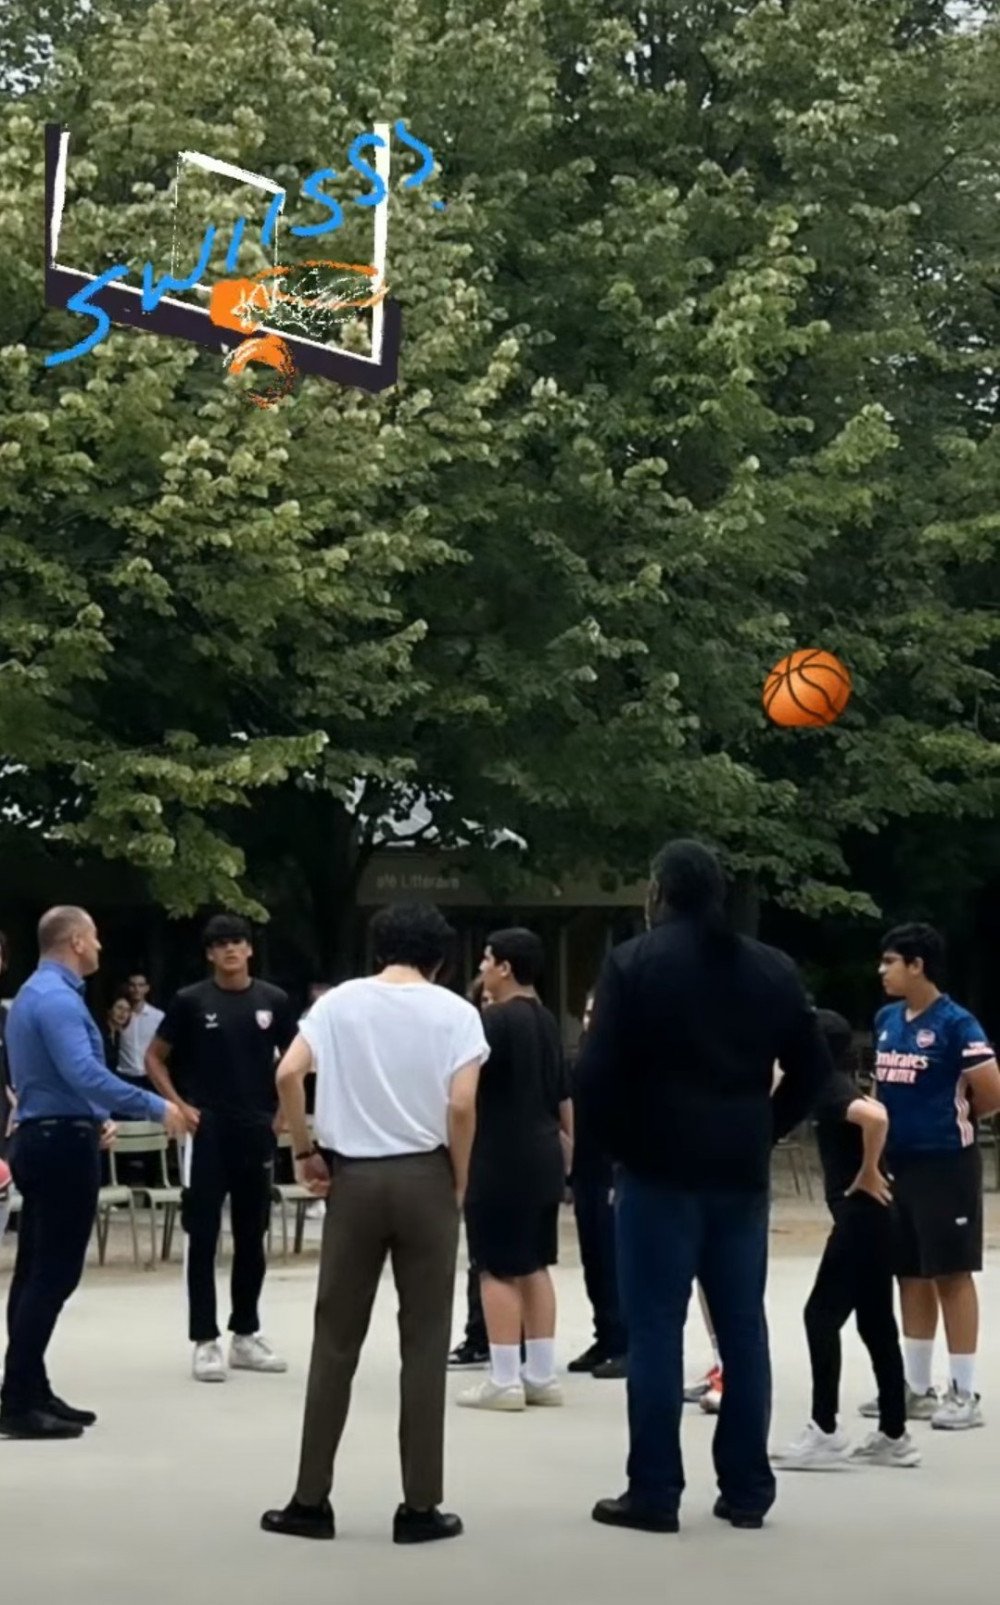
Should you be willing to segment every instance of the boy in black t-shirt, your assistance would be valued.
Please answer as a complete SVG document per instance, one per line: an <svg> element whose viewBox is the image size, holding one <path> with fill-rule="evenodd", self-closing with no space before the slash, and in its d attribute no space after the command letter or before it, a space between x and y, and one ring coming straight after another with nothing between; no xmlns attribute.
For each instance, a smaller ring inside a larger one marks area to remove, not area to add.
<svg viewBox="0 0 1000 1605"><path fill-rule="evenodd" d="M774 1461L784 1470L834 1470L854 1462L909 1469L920 1464L920 1455L907 1432L903 1362L893 1307L893 1213L890 1186L881 1164L889 1124L883 1105L862 1095L844 1066L850 1047L850 1027L840 1015L821 1009L816 1012L836 1067L816 1111L816 1134L823 1169L826 1198L834 1223L804 1314L814 1383L812 1417L800 1439ZM840 1331L853 1311L860 1336L870 1354L878 1387L879 1429L855 1450L837 1426L841 1358Z"/></svg>
<svg viewBox="0 0 1000 1605"><path fill-rule="evenodd" d="M188 1235L189 1336L194 1347L193 1376L201 1382L225 1381L227 1373L217 1326L215 1262L224 1201L229 1196L233 1241L230 1368L279 1373L288 1368L259 1333L258 1306L266 1269L264 1242L271 1210L277 1116L276 1062L296 1036L296 1024L288 997L281 989L250 976L251 929L243 918L221 914L210 921L203 936L212 978L182 989L172 1000L147 1053L146 1070L157 1090L167 1087L186 1115L191 1133L185 1155L182 1223Z"/></svg>

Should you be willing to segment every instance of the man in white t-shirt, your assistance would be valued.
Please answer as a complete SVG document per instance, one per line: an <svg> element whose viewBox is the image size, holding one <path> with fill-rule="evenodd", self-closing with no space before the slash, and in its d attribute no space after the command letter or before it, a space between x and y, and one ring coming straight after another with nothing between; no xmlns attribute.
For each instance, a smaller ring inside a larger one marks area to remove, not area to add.
<svg viewBox="0 0 1000 1605"><path fill-rule="evenodd" d="M130 1021L121 1031L117 1073L130 1080L145 1082L145 1061L146 1051L151 1043L164 1016L162 1011L149 1002L150 985L145 973L136 971L127 977L127 993L132 1009Z"/></svg>
<svg viewBox="0 0 1000 1605"><path fill-rule="evenodd" d="M330 1498L335 1457L347 1418L351 1388L385 1260L390 1255L398 1297L401 1358L401 1450L404 1502L395 1513L393 1536L396 1543L421 1543L461 1534L460 1518L442 1511L446 1371L461 1207L468 1181L480 1067L490 1052L475 1007L435 982L454 935L439 911L427 905L397 905L379 912L372 924L378 975L341 984L318 999L278 1068L278 1090L295 1157L297 1179L319 1197L332 1196L326 1213L298 1482L294 1498L284 1509L265 1512L261 1525L269 1533L332 1539L335 1530ZM315 1143L309 1138L303 1081L312 1069L316 1075Z"/></svg>

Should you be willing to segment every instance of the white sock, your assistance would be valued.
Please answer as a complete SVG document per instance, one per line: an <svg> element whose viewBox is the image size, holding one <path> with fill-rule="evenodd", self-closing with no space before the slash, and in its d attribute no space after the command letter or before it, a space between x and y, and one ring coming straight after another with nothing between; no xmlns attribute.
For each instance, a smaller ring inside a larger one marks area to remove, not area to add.
<svg viewBox="0 0 1000 1605"><path fill-rule="evenodd" d="M493 1382L501 1387L512 1387L517 1385L520 1379L520 1345L495 1345L490 1343L491 1375Z"/></svg>
<svg viewBox="0 0 1000 1605"><path fill-rule="evenodd" d="M555 1338L529 1339L525 1341L526 1359L524 1371L525 1378L536 1386L542 1386L554 1380L556 1375Z"/></svg>
<svg viewBox="0 0 1000 1605"><path fill-rule="evenodd" d="M958 1355L949 1354L950 1376L955 1386L961 1393L972 1395L974 1390L976 1354Z"/></svg>
<svg viewBox="0 0 1000 1605"><path fill-rule="evenodd" d="M933 1386L933 1367L934 1339L927 1340L904 1337L903 1344L904 1348L906 1381L913 1392L922 1395L927 1393Z"/></svg>

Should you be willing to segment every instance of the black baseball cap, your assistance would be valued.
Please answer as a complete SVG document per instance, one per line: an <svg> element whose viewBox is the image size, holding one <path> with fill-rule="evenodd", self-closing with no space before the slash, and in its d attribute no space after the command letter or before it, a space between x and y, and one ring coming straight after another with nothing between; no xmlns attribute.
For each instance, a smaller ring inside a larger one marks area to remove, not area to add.
<svg viewBox="0 0 1000 1605"><path fill-rule="evenodd" d="M249 922L241 916L224 913L212 917L205 926L203 936L203 946L209 947L227 942L252 942L252 929Z"/></svg>

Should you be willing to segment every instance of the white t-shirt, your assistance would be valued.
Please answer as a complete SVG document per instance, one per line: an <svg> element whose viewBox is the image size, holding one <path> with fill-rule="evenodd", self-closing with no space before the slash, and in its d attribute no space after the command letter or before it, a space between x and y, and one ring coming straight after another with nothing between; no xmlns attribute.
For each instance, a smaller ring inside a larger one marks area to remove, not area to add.
<svg viewBox="0 0 1000 1605"><path fill-rule="evenodd" d="M118 1074L132 1078L141 1078L145 1076L145 1054L165 1013L147 1002L140 1011L133 1011L130 1021L121 1034L118 1067Z"/></svg>
<svg viewBox="0 0 1000 1605"><path fill-rule="evenodd" d="M380 1158L432 1151L448 1143L447 1114L451 1080L460 1068L475 1061L483 1064L490 1054L479 1014L471 1004L444 987L420 982L398 983L368 978L347 981L319 998L299 1027L312 1052L316 1071L315 1136L318 1143L348 1158Z"/></svg>

